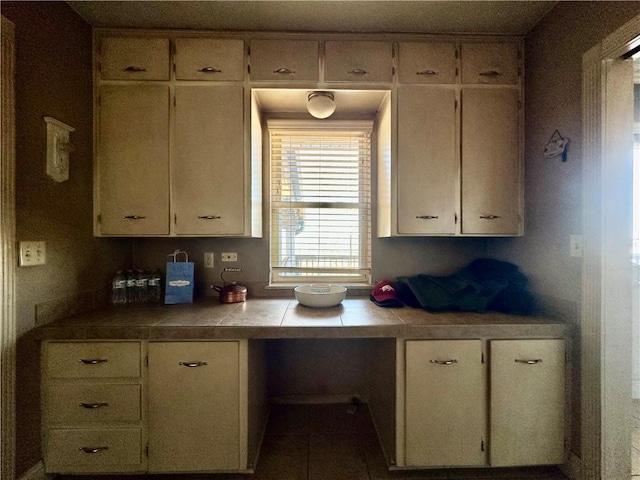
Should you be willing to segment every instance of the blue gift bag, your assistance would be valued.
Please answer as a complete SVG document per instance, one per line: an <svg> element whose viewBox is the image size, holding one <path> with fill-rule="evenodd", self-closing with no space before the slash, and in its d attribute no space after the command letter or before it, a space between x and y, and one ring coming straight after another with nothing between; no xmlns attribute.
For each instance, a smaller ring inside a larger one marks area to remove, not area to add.
<svg viewBox="0 0 640 480"><path fill-rule="evenodd" d="M193 302L194 278L194 263L188 261L188 255L185 251L177 250L172 254L167 256L174 256L174 262L167 262L166 269L165 304L180 304ZM178 261L177 256L184 253L185 261Z"/></svg>

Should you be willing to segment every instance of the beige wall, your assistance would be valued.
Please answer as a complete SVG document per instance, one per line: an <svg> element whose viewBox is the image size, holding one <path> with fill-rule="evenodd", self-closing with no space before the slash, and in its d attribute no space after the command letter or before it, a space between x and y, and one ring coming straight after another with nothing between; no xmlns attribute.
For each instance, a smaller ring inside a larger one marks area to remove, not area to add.
<svg viewBox="0 0 640 480"><path fill-rule="evenodd" d="M131 241L94 239L92 235L92 93L91 28L63 2L2 2L1 13L15 24L16 47L16 192L17 240L45 240L47 248L47 263L43 266L18 268L16 281L18 352L16 473L20 475L40 461L39 428L39 364L38 345L26 333L39 323L45 323L78 310L89 309L104 302L112 272L131 263ZM46 129L43 116L51 116L75 127L70 139L77 149L70 156L70 179L58 184L46 176Z"/></svg>

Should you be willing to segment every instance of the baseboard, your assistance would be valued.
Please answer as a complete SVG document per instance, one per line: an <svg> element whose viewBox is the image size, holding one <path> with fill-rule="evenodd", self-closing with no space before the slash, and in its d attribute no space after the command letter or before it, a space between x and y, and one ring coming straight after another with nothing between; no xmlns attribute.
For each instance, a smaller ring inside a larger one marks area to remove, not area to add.
<svg viewBox="0 0 640 480"><path fill-rule="evenodd" d="M20 480L47 480L53 476L45 474L45 467L43 461L41 460L18 479Z"/></svg>
<svg viewBox="0 0 640 480"><path fill-rule="evenodd" d="M582 478L581 473L581 460L578 456L573 453L570 453L566 463L560 466L560 468L565 476L566 476L571 480L578 480Z"/></svg>
<svg viewBox="0 0 640 480"><path fill-rule="evenodd" d="M352 402L353 398L357 398L361 403L366 403L366 399L364 395L360 394L328 394L324 395L312 394L302 394L298 395L283 395L273 396L269 398L269 403L274 404L348 404Z"/></svg>

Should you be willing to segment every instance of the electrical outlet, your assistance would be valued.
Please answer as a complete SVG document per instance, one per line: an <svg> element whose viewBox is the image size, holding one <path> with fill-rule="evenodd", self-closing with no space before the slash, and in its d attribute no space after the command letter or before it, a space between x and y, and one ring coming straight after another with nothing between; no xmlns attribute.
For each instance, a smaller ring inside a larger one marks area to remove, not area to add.
<svg viewBox="0 0 640 480"><path fill-rule="evenodd" d="M207 268L214 268L215 263L214 258L214 252L205 252L204 255L204 267Z"/></svg>
<svg viewBox="0 0 640 480"><path fill-rule="evenodd" d="M45 264L46 260L46 254L45 241L23 241L19 243L19 266L32 266Z"/></svg>
<svg viewBox="0 0 640 480"><path fill-rule="evenodd" d="M221 255L221 261L224 262L234 262L238 261L238 257L237 252L223 252Z"/></svg>

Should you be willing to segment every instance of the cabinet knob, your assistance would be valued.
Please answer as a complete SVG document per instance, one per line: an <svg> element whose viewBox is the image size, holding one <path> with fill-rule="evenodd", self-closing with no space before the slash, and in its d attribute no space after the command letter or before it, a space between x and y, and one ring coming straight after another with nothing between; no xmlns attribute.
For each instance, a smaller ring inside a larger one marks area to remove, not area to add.
<svg viewBox="0 0 640 480"><path fill-rule="evenodd" d="M286 75L290 74L294 74L296 73L295 71L285 67L283 67L273 70L273 73L277 74Z"/></svg>
<svg viewBox="0 0 640 480"><path fill-rule="evenodd" d="M436 75L440 74L438 72L431 69L425 69L427 70L418 71L417 70L416 75Z"/></svg>
<svg viewBox="0 0 640 480"><path fill-rule="evenodd" d="M200 361L196 362L179 362L179 366L180 365L191 368L199 367L204 366L208 364L207 362L203 362Z"/></svg>
<svg viewBox="0 0 640 480"><path fill-rule="evenodd" d="M80 359L79 362L88 365L94 365L108 362L108 359Z"/></svg>
<svg viewBox="0 0 640 480"><path fill-rule="evenodd" d="M361 69L354 69L349 71L348 70L347 74L352 75L359 75L359 76L363 75L367 75L369 72L365 70Z"/></svg>
<svg viewBox="0 0 640 480"><path fill-rule="evenodd" d="M94 454L99 453L99 452L108 450L110 448L107 446L102 446L98 447L82 447L78 450L84 451L82 452L89 454Z"/></svg>
<svg viewBox="0 0 640 480"><path fill-rule="evenodd" d="M103 407L107 407L109 404L106 402L92 403L87 403L83 402L78 405L87 409L95 409Z"/></svg>
<svg viewBox="0 0 640 480"><path fill-rule="evenodd" d="M438 216L428 215L420 215L415 217L418 219L425 219L427 220L436 219L440 218Z"/></svg>
<svg viewBox="0 0 640 480"><path fill-rule="evenodd" d="M479 216L480 219L484 219L491 220L501 218L500 216L496 215L483 215Z"/></svg>
<svg viewBox="0 0 640 480"><path fill-rule="evenodd" d="M217 219L221 219L221 216L211 215L201 215L203 216L198 216L198 219L210 220Z"/></svg>
<svg viewBox="0 0 640 480"><path fill-rule="evenodd" d="M146 218L145 216L133 215L127 215L122 217L123 219L134 220L144 219Z"/></svg>
<svg viewBox="0 0 640 480"><path fill-rule="evenodd" d="M449 360L430 360L430 363L434 364L443 365L451 365L457 363L457 359L453 359Z"/></svg>
<svg viewBox="0 0 640 480"><path fill-rule="evenodd" d="M201 72L204 73L222 73L222 70L214 68L215 67L204 67L198 70Z"/></svg>
<svg viewBox="0 0 640 480"><path fill-rule="evenodd" d="M136 73L145 72L147 71L146 68L135 66L129 66L124 69L125 72Z"/></svg>
<svg viewBox="0 0 640 480"><path fill-rule="evenodd" d="M525 364L532 365L540 363L542 363L542 359L515 359L515 362Z"/></svg>

